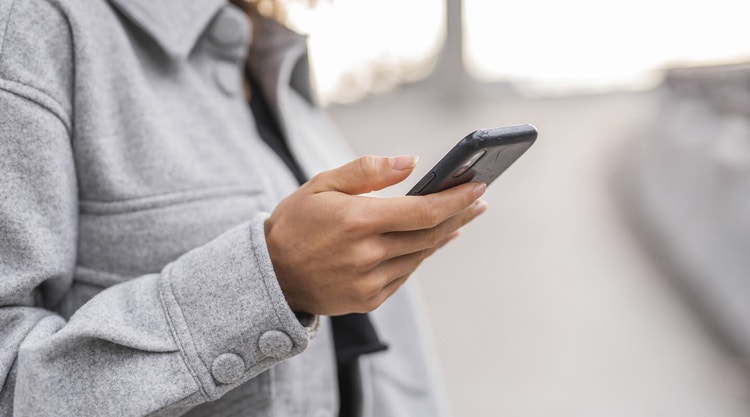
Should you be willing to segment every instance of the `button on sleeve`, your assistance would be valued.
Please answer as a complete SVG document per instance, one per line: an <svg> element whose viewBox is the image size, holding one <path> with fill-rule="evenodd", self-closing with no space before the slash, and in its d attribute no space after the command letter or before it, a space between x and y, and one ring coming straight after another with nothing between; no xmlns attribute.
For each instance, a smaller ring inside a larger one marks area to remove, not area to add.
<svg viewBox="0 0 750 417"><path fill-rule="evenodd" d="M241 378L245 371L245 364L243 359L238 355L231 353L226 353L218 356L212 363L211 372L216 381L222 384L229 384L237 381Z"/></svg>
<svg viewBox="0 0 750 417"><path fill-rule="evenodd" d="M277 280L265 244L264 221L268 214L260 213L252 222L243 224L221 235L211 242L184 255L167 267L160 277L160 293L171 328L191 370L199 382L208 400L216 399L238 384L256 376L283 360L299 354L307 348L309 341L307 330L298 320L287 304Z"/></svg>
<svg viewBox="0 0 750 417"><path fill-rule="evenodd" d="M262 334L259 340L259 348L262 353L268 357L279 358L287 356L293 347L293 343L290 337L284 332L276 330L271 330Z"/></svg>

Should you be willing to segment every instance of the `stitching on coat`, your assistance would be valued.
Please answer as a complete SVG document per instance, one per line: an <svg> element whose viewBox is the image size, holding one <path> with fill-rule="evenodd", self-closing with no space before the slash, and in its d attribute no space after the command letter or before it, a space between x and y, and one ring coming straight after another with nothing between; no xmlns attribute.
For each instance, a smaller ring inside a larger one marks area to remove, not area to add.
<svg viewBox="0 0 750 417"><path fill-rule="evenodd" d="M164 297L167 290L173 295L171 276L172 269L170 265L167 270L163 271L160 281L167 280L159 285L159 297L173 337L179 348L180 353L186 366L197 385L204 399L210 402L211 398L206 391L196 370L191 366L191 362L182 340L179 336L176 324L170 312L170 310ZM181 308L175 297L174 302L179 313L182 315ZM189 335L192 341L192 335L187 328ZM205 365L198 356L199 361ZM193 350L197 351L193 345Z"/></svg>
<svg viewBox="0 0 750 417"><path fill-rule="evenodd" d="M54 114L64 125L69 135L72 135L72 114L66 111L64 106L50 94L36 87L21 82L4 79L0 79L0 89L17 96L28 100L35 104L40 106ZM18 2L15 0L11 0L12 2L9 8L5 27L2 30L3 33L0 39L0 62L4 55L6 42L10 26L10 22L15 11L15 7ZM47 99L55 105L48 103L42 103ZM34 92L31 94L24 94L24 90L30 90L25 93ZM15 86L20 87L20 91L13 88ZM35 95L39 95L40 97L33 97ZM72 69L75 71L75 64ZM37 101L41 97L42 101ZM72 29L70 32L72 37ZM74 81L76 76L73 76Z"/></svg>
<svg viewBox="0 0 750 417"><path fill-rule="evenodd" d="M26 100L42 108L50 113L60 120L69 135L72 134L71 116L58 101L47 93L35 87L18 82L5 79L0 79L0 90L19 98Z"/></svg>
<svg viewBox="0 0 750 417"><path fill-rule="evenodd" d="M254 234L256 230L251 230L249 238L252 250L253 255L255 259L255 265L257 265L260 273L263 278L263 286L266 292L267 297L271 300L273 300L273 296L272 296L267 283L268 278L264 272L261 266L263 263L260 256L259 257L258 251L260 250L255 241ZM277 319L279 324L283 326L285 322L282 320L276 304L272 302L274 313ZM252 224L250 229L254 229L256 225Z"/></svg>
<svg viewBox="0 0 750 417"><path fill-rule="evenodd" d="M8 15L6 22L5 28L3 30L3 35L0 41L3 43L0 43L0 61L4 53L5 39L6 41L10 23L10 21L13 14L16 2L15 0L11 0L11 5L9 6Z"/></svg>
<svg viewBox="0 0 750 417"><path fill-rule="evenodd" d="M139 197L106 201L90 200L85 199L79 200L79 206L81 213L93 215L122 214L169 207L196 202L227 198L254 196L262 194L263 189L240 185L220 185L216 186L196 188Z"/></svg>

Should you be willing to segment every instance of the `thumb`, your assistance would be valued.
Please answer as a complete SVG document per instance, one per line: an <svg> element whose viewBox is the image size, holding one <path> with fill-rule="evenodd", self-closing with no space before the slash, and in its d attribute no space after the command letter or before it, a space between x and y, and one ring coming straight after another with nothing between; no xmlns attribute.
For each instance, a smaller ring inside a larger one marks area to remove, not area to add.
<svg viewBox="0 0 750 417"><path fill-rule="evenodd" d="M419 157L413 156L381 157L366 155L352 161L338 168L321 173L311 180L311 184L316 192L331 191L337 191L353 195L362 194L385 188L403 181L412 171Z"/></svg>

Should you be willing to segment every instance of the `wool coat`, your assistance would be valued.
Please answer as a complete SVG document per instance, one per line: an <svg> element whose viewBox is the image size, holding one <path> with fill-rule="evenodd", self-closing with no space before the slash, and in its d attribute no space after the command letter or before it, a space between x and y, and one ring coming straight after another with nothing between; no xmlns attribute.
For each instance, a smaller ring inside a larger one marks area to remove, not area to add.
<svg viewBox="0 0 750 417"><path fill-rule="evenodd" d="M336 416L338 406L335 358L329 322L326 318L300 319L290 310L281 291L266 248L263 223L278 201L297 188L294 176L259 136L241 86L245 64L260 84L294 156L308 177L348 161L353 156L317 104L310 89L305 38L266 18L251 20L225 0L0 0L0 416ZM360 416L441 416L444 412L423 321L413 289L408 283L371 316L375 326L390 350L360 358Z"/></svg>

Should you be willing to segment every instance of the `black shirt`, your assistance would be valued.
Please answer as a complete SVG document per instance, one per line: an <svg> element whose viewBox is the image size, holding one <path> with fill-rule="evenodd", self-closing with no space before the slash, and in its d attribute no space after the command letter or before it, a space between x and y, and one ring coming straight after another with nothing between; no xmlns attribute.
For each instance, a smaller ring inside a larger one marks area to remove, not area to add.
<svg viewBox="0 0 750 417"><path fill-rule="evenodd" d="M339 417L347 417L355 415L359 391L359 372L356 359L361 355L386 350L387 346L380 341L374 328L367 314L350 314L331 318L337 362L339 383L340 405ZM300 184L304 183L307 179L300 167L292 155L284 138L278 122L271 111L260 87L251 77L247 76L252 93L250 103L259 135L275 152L285 163Z"/></svg>

